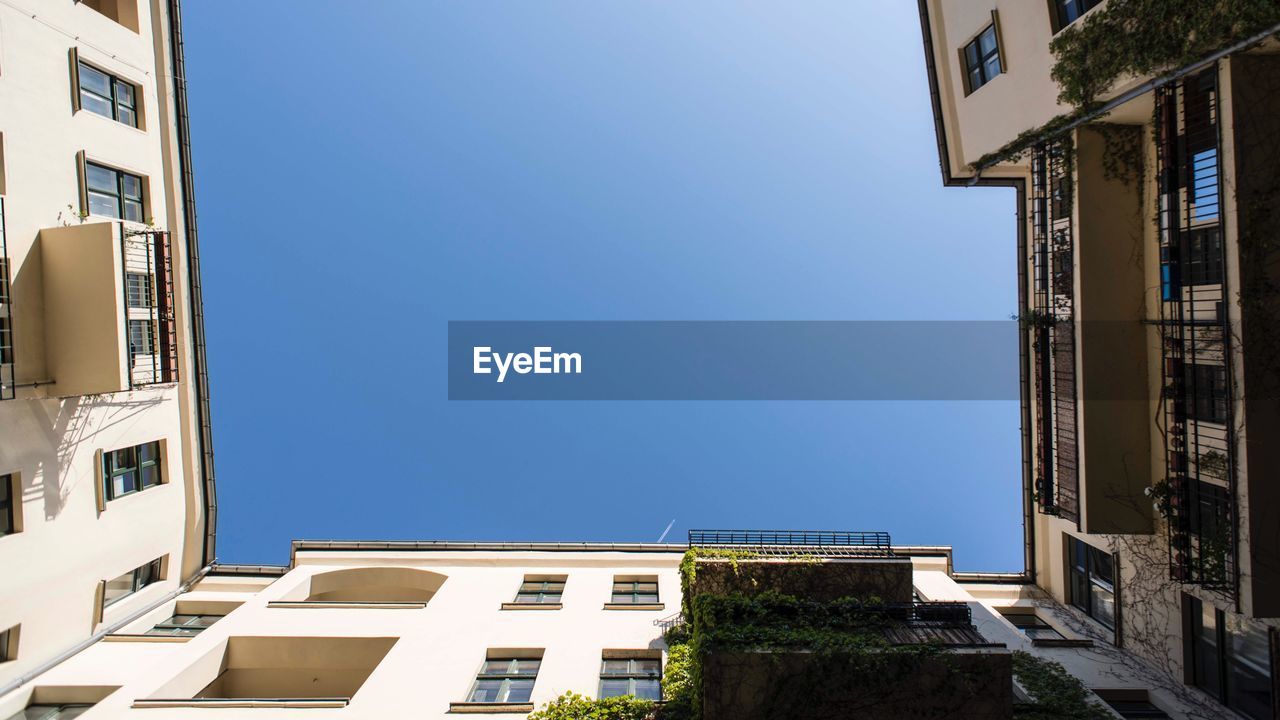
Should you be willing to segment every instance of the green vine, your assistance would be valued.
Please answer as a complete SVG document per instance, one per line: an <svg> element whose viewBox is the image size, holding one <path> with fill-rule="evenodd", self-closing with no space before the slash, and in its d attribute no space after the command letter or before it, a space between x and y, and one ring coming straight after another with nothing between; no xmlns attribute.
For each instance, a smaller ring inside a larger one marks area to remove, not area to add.
<svg viewBox="0 0 1280 720"><path fill-rule="evenodd" d="M595 699L572 692L567 692L529 715L527 720L653 720L656 716L658 705L651 701L641 700L631 696L613 697L601 699Z"/></svg>
<svg viewBox="0 0 1280 720"><path fill-rule="evenodd" d="M1024 651L1015 651L1012 659L1014 677L1031 698L1033 702L1020 704L1015 707L1014 717L1023 720L1108 720L1114 716L1092 700L1092 694L1082 683L1071 675L1058 663L1038 658Z"/></svg>

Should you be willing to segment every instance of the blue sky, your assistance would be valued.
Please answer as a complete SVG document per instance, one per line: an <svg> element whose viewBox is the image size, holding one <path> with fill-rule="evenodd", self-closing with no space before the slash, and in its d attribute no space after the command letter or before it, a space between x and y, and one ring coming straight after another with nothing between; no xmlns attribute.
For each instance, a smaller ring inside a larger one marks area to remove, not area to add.
<svg viewBox="0 0 1280 720"><path fill-rule="evenodd" d="M692 527L888 530L897 543L954 545L961 569L1020 570L1018 410L1013 402L448 402L445 336L449 320L1004 320L1016 309L1014 198L1010 190L942 188L914 3L676 1L618 3L505 1L189 2L184 8L219 488L219 558L226 562L284 562L293 538L588 540L653 541L674 518L673 540Z"/></svg>

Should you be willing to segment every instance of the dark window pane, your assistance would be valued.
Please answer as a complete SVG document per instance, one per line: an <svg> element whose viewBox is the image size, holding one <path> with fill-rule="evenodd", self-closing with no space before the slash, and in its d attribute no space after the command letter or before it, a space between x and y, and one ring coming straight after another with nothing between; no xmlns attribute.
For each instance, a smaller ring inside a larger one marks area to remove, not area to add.
<svg viewBox="0 0 1280 720"><path fill-rule="evenodd" d="M534 684L534 680L530 679L520 679L518 680L510 680L506 698L502 701L513 703L518 703L529 702Z"/></svg>
<svg viewBox="0 0 1280 720"><path fill-rule="evenodd" d="M635 681L635 695L641 699L657 701L661 699L660 680L651 680L641 679Z"/></svg>
<svg viewBox="0 0 1280 720"><path fill-rule="evenodd" d="M122 105L131 108L135 106L134 97L134 87L130 84L118 80L115 82L116 98L117 102Z"/></svg>
<svg viewBox="0 0 1280 720"><path fill-rule="evenodd" d="M1271 670L1268 635L1265 629L1253 625L1238 618L1230 618L1226 624L1227 650L1228 661L1227 672L1227 697L1229 705L1248 717L1271 720Z"/></svg>
<svg viewBox="0 0 1280 720"><path fill-rule="evenodd" d="M111 98L111 82L109 76L81 62L79 66L79 82L81 89L106 98Z"/></svg>
<svg viewBox="0 0 1280 720"><path fill-rule="evenodd" d="M123 219L135 222L144 222L143 207L139 201L126 200L124 204L124 212Z"/></svg>
<svg viewBox="0 0 1280 720"><path fill-rule="evenodd" d="M978 37L977 41L978 49L982 56L985 57L996 51L997 46L996 41L996 33L993 25L981 33Z"/></svg>
<svg viewBox="0 0 1280 720"><path fill-rule="evenodd" d="M503 682L502 680L478 680L469 700L472 702L498 702Z"/></svg>
<svg viewBox="0 0 1280 720"><path fill-rule="evenodd" d="M630 692L630 681L626 679L607 679L601 681L601 697L605 698L628 695Z"/></svg>
<svg viewBox="0 0 1280 720"><path fill-rule="evenodd" d="M141 179L137 176L124 173L121 176L121 185L124 197L127 199L140 200L142 192L142 186Z"/></svg>

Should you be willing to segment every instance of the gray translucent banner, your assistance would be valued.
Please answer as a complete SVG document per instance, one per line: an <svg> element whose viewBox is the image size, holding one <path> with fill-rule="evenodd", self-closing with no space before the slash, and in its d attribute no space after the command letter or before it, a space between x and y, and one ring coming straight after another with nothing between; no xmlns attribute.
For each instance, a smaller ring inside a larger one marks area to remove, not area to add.
<svg viewBox="0 0 1280 720"><path fill-rule="evenodd" d="M448 366L450 400L1017 400L1019 390L1017 321L455 321L449 323Z"/></svg>

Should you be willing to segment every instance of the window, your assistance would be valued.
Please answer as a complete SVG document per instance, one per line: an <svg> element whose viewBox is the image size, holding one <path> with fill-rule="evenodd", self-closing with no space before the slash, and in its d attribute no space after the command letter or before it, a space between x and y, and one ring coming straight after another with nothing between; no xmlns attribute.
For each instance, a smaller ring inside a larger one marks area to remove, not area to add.
<svg viewBox="0 0 1280 720"><path fill-rule="evenodd" d="M113 500L161 484L162 476L160 465L160 445L159 440L128 448L103 453L103 472L104 496L106 500Z"/></svg>
<svg viewBox="0 0 1280 720"><path fill-rule="evenodd" d="M1215 226L1191 229L1185 234L1183 251L1184 279L1188 285L1207 285L1223 283L1223 251L1220 227Z"/></svg>
<svg viewBox="0 0 1280 720"><path fill-rule="evenodd" d="M1193 363L1186 363L1184 367L1184 377L1188 418L1196 421L1223 424L1227 423L1227 387L1225 366Z"/></svg>
<svg viewBox="0 0 1280 720"><path fill-rule="evenodd" d="M1115 628L1115 582L1114 561L1112 556L1078 539L1067 536L1069 556L1069 602L1111 630Z"/></svg>
<svg viewBox="0 0 1280 720"><path fill-rule="evenodd" d="M192 614L175 614L146 632L147 635L187 637L193 636L210 626L215 622L223 617L222 615Z"/></svg>
<svg viewBox="0 0 1280 720"><path fill-rule="evenodd" d="M61 704L57 705L40 704L28 706L14 715L10 716L9 720L65 720L79 717L94 706L90 704Z"/></svg>
<svg viewBox="0 0 1280 720"><path fill-rule="evenodd" d="M103 594L103 608L107 607L123 599L149 585L163 580L162 573L162 558L159 558L106 582Z"/></svg>
<svg viewBox="0 0 1280 720"><path fill-rule="evenodd" d="M15 642L18 632L18 626L14 626L0 632L0 663L11 661L16 659L17 653L16 642Z"/></svg>
<svg viewBox="0 0 1280 720"><path fill-rule="evenodd" d="M1136 720L1143 719L1167 720L1170 716L1146 699L1127 700L1119 699L1110 699L1103 697L1104 701L1123 718Z"/></svg>
<svg viewBox="0 0 1280 720"><path fill-rule="evenodd" d="M143 196L142 192L143 182L141 177L93 163L85 163L86 187L90 214L121 219L136 222L144 222Z"/></svg>
<svg viewBox="0 0 1280 720"><path fill-rule="evenodd" d="M1005 618L1032 640L1061 640L1067 638L1033 612L1018 608L1013 608L1001 611Z"/></svg>
<svg viewBox="0 0 1280 720"><path fill-rule="evenodd" d="M137 86L108 74L82 62L78 62L78 79L80 91L80 104L81 108L136 128L138 124L137 99Z"/></svg>
<svg viewBox="0 0 1280 720"><path fill-rule="evenodd" d="M599 697L604 698L630 695L641 699L657 701L661 699L661 660L657 658L638 656L631 657L605 657L602 662Z"/></svg>
<svg viewBox="0 0 1280 720"><path fill-rule="evenodd" d="M1056 20L1055 33L1074 22L1091 9L1101 4L1102 0L1052 0L1056 14Z"/></svg>
<svg viewBox="0 0 1280 720"><path fill-rule="evenodd" d="M967 81L966 86L967 94L972 93L1003 72L995 23L994 22L963 48L963 56Z"/></svg>
<svg viewBox="0 0 1280 720"><path fill-rule="evenodd" d="M152 321L147 320L129 319L128 326L129 354L131 358L146 355L154 355L154 333Z"/></svg>
<svg viewBox="0 0 1280 720"><path fill-rule="evenodd" d="M469 702L494 703L526 703L530 701L532 691L541 662L540 658L490 658L484 662L469 697Z"/></svg>
<svg viewBox="0 0 1280 720"><path fill-rule="evenodd" d="M0 475L0 538L17 532L16 513L18 506L15 500L14 476L10 474Z"/></svg>
<svg viewBox="0 0 1280 720"><path fill-rule="evenodd" d="M1237 616L1231 616L1189 595L1183 595L1185 654L1187 681L1212 695L1244 716L1258 720L1272 719L1270 643L1266 629L1252 624Z"/></svg>
<svg viewBox="0 0 1280 720"><path fill-rule="evenodd" d="M520 587L515 600L516 604L557 604L561 603L565 580L564 576L554 579L540 580L526 577Z"/></svg>
<svg viewBox="0 0 1280 720"><path fill-rule="evenodd" d="M624 580L614 579L611 602L615 604L657 604L659 600L657 578L652 577L633 580Z"/></svg>
<svg viewBox="0 0 1280 720"><path fill-rule="evenodd" d="M126 276L126 291L128 307L133 308L151 308L154 304L152 286L152 276L146 273L129 272Z"/></svg>

